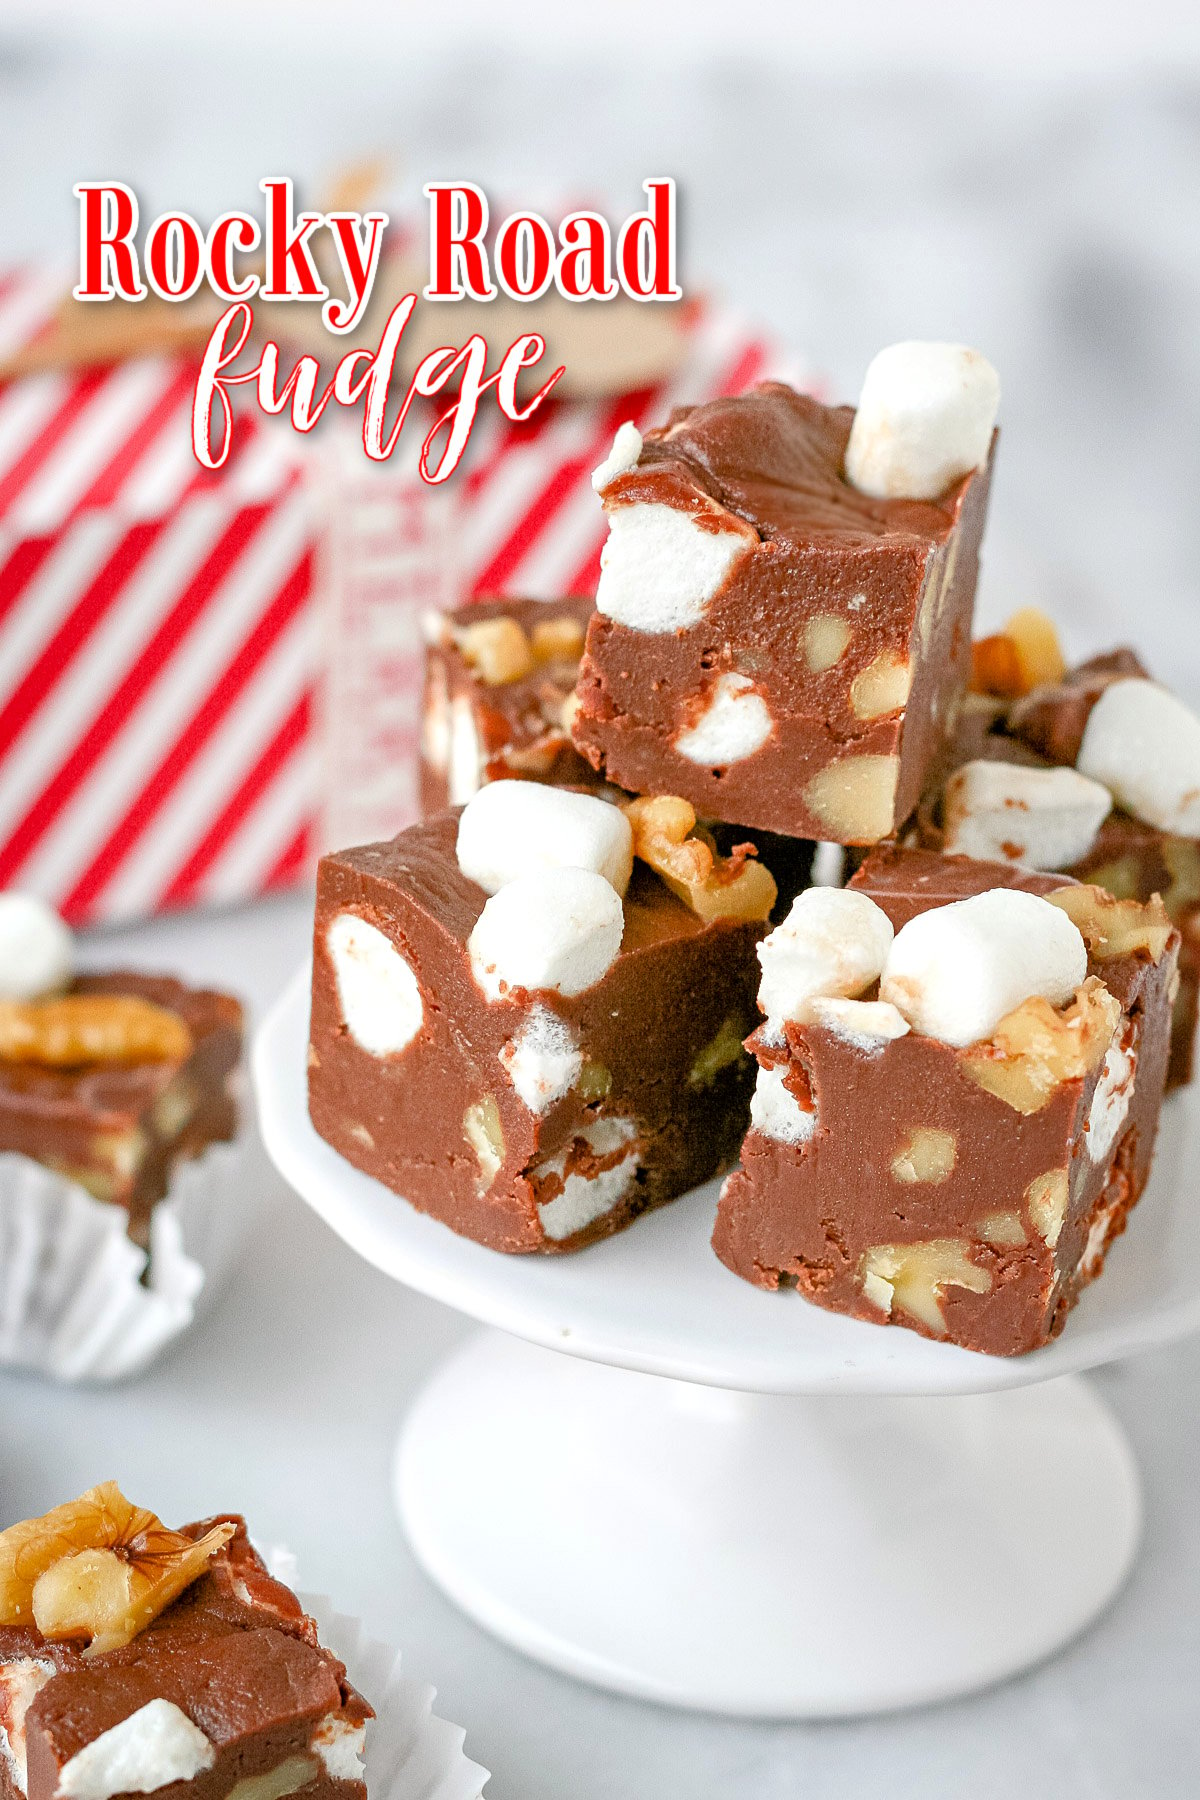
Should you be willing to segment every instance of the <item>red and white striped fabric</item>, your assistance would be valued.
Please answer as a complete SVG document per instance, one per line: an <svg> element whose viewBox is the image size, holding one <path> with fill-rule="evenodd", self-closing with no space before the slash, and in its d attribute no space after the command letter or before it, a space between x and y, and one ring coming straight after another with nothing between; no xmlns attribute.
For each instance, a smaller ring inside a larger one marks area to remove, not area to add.
<svg viewBox="0 0 1200 1800"><path fill-rule="evenodd" d="M527 426L511 427L495 412L478 421L463 476L465 508L459 549L463 592L475 598L500 594L542 598L595 591L606 527L591 484L591 474L609 451L616 428L628 419L643 429L663 421L671 408L741 391L761 379L779 378L810 387L810 371L742 317L717 305L694 303L686 307L687 352L669 381L606 401L589 404L547 401Z"/></svg>
<svg viewBox="0 0 1200 1800"><path fill-rule="evenodd" d="M311 736L314 636L310 598L312 546L299 462L286 437L245 420L235 455L219 477L201 472L190 452L190 408L195 369L183 359L141 359L102 369L41 374L0 385L0 884L42 894L75 923L132 917L170 906L239 898L298 878L309 858L315 787ZM0 356L32 338L61 289L34 274L0 283Z"/></svg>
<svg viewBox="0 0 1200 1800"><path fill-rule="evenodd" d="M75 924L129 918L171 907L242 899L297 880L310 869L324 782L337 778L335 745L319 755L314 736L335 708L316 704L318 603L313 584L314 520L307 442L247 415L239 421L231 460L217 476L201 472L190 453L191 362L149 357L98 370L43 373L0 384L0 884L41 894ZM655 423L672 405L736 391L766 374L798 375L758 333L719 308L690 308L687 357L669 383L613 401L548 403L527 427L482 415L455 487L454 565L444 584L451 597L503 593L548 597L593 589L605 526L589 482L619 422ZM370 681L340 667L330 688L358 695L354 727L380 754L361 758L387 816L391 800L379 790L380 764L395 763L394 827L409 813L419 717L418 582L389 591L363 571L326 569L321 588L377 594L387 629L333 641L343 659L356 643L392 646L391 683L381 683L375 649ZM0 275L0 361L42 333L63 286L41 271ZM412 621L397 618L397 592L411 593Z"/></svg>

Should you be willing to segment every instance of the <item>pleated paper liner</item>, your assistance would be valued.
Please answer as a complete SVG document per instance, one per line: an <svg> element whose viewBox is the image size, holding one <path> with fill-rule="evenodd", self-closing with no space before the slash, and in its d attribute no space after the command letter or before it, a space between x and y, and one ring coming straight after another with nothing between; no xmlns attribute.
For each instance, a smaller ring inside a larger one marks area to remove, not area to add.
<svg viewBox="0 0 1200 1800"><path fill-rule="evenodd" d="M98 1201L77 1184L21 1155L0 1153L0 1366L33 1371L67 1383L113 1383L142 1373L192 1324L202 1297L209 1302L232 1264L250 1212L245 1184L246 1133L236 1143L217 1144L175 1169L168 1196L153 1209L148 1279L146 1252L127 1238L125 1209Z"/></svg>

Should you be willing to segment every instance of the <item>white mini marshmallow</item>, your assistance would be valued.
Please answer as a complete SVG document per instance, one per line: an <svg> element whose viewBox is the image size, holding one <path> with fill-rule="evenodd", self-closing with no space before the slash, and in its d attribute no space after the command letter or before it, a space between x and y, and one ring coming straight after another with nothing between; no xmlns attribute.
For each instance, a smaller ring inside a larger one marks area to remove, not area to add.
<svg viewBox="0 0 1200 1800"><path fill-rule="evenodd" d="M309 1747L320 1759L328 1776L335 1781L360 1781L364 1778L363 1758L365 1750L365 1724L348 1721L341 1712L334 1712L319 1720L311 1735Z"/></svg>
<svg viewBox="0 0 1200 1800"><path fill-rule="evenodd" d="M515 878L541 869L567 867L591 870L607 879L619 895L625 893L633 868L633 833L628 819L618 807L595 796L521 780L503 780L484 787L466 806L459 821L456 849L460 870L491 895Z"/></svg>
<svg viewBox="0 0 1200 1800"><path fill-rule="evenodd" d="M896 1040L909 1032L910 1026L894 1005L884 1001L869 1001L818 995L805 1008L807 1020L824 1027L859 1048L870 1051L879 1051L887 1042Z"/></svg>
<svg viewBox="0 0 1200 1800"><path fill-rule="evenodd" d="M845 456L845 476L859 491L878 498L937 499L955 481L986 462L1000 397L997 372L978 351L960 345L931 342L902 342L880 351L867 369Z"/></svg>
<svg viewBox="0 0 1200 1800"><path fill-rule="evenodd" d="M16 892L0 893L0 1000L30 1000L52 994L66 987L73 977L75 961L73 934L50 906L33 896Z"/></svg>
<svg viewBox="0 0 1200 1800"><path fill-rule="evenodd" d="M641 434L631 421L625 421L618 427L608 457L592 474L592 485L596 492L601 492L612 480L636 466L642 452L643 442Z"/></svg>
<svg viewBox="0 0 1200 1800"><path fill-rule="evenodd" d="M1176 696L1149 680L1131 678L1114 681L1104 690L1089 715L1076 763L1078 770L1109 787L1119 804L1134 815L1176 836L1200 837L1200 718Z"/></svg>
<svg viewBox="0 0 1200 1800"><path fill-rule="evenodd" d="M1107 1051L1089 1111L1086 1138L1087 1152L1092 1163L1101 1163L1112 1149L1128 1114L1133 1095L1136 1066L1136 1052L1131 1043L1128 1047L1115 1040Z"/></svg>
<svg viewBox="0 0 1200 1800"><path fill-rule="evenodd" d="M356 914L344 912L337 915L326 931L326 943L334 968L342 1014L351 1036L360 1047L377 1057L398 1054L412 1042L423 1024L423 1004L418 980L409 962L382 931Z"/></svg>
<svg viewBox="0 0 1200 1800"><path fill-rule="evenodd" d="M594 1156L605 1159L624 1147L623 1153L612 1165L589 1176L574 1172L566 1175L561 1193L537 1208L546 1237L558 1242L567 1238L609 1212L623 1200L636 1179L641 1160L636 1142L637 1128L633 1120L606 1117L585 1128L579 1133ZM537 1168L537 1175L564 1174L571 1146Z"/></svg>
<svg viewBox="0 0 1200 1800"><path fill-rule="evenodd" d="M585 991L601 979L619 952L623 930L623 903L610 882L594 871L574 868L547 868L509 882L488 900L467 943L475 980L490 1001L510 999L514 990L555 990L569 997Z"/></svg>
<svg viewBox="0 0 1200 1800"><path fill-rule="evenodd" d="M633 503L609 509L609 534L604 547L596 600L597 610L627 627L649 633L671 633L699 623L736 562L758 541L755 532L722 513L729 524L717 529L705 529L691 513L658 503Z"/></svg>
<svg viewBox="0 0 1200 1800"><path fill-rule="evenodd" d="M784 1065L759 1069L750 1108L751 1126L765 1136L784 1143L801 1144L813 1135L815 1128L815 1114L804 1110L784 1083L788 1068Z"/></svg>
<svg viewBox="0 0 1200 1800"><path fill-rule="evenodd" d="M131 1792L149 1793L174 1782L189 1781L215 1765L215 1746L175 1703L158 1697L88 1743L64 1764L59 1772L56 1793L65 1800L111 1800L114 1795Z"/></svg>
<svg viewBox="0 0 1200 1800"><path fill-rule="evenodd" d="M993 889L914 916L895 936L880 983L880 997L895 1005L915 1031L959 1048L989 1038L1002 1018L1028 998L1039 996L1056 1005L1069 1000L1087 974L1087 950L1080 932L1063 911L1037 895L1014 889Z"/></svg>
<svg viewBox="0 0 1200 1800"><path fill-rule="evenodd" d="M453 700L450 707L448 765L448 804L463 805L479 791L482 776L483 756L472 704L469 696L461 695Z"/></svg>
<svg viewBox="0 0 1200 1800"><path fill-rule="evenodd" d="M772 718L765 701L747 677L734 671L720 676L711 692L706 709L691 727L680 733L674 740L674 747L678 753L695 763L711 767L725 766L754 754L771 736Z"/></svg>
<svg viewBox="0 0 1200 1800"><path fill-rule="evenodd" d="M1053 870L1065 869L1090 852L1100 826L1112 808L1112 795L1106 787L1067 767L1039 768L997 761L977 760L961 766L947 781L943 804L944 850L986 860L1010 861L1036 869Z"/></svg>
<svg viewBox="0 0 1200 1800"><path fill-rule="evenodd" d="M539 1116L567 1094L578 1080L582 1067L582 1053L576 1035L568 1024L548 1008L540 1005L533 1007L514 1037L506 1042L498 1055L517 1093L532 1114Z"/></svg>
<svg viewBox="0 0 1200 1800"><path fill-rule="evenodd" d="M770 1020L800 1019L808 1002L818 995L856 997L879 978L894 936L888 915L866 895L851 889L811 888L798 895L788 915L759 945L757 954L763 971L758 1004Z"/></svg>

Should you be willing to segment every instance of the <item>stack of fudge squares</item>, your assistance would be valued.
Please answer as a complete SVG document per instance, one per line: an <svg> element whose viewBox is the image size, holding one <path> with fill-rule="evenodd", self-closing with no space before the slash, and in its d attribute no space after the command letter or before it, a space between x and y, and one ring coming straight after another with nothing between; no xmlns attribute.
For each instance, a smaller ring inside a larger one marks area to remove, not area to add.
<svg viewBox="0 0 1200 1800"><path fill-rule="evenodd" d="M908 343L885 349L869 367L857 409L829 406L777 383L673 414L645 435L624 424L594 482L610 526L595 603L500 600L429 621L422 782L430 812L394 840L324 857L316 913L309 1094L315 1128L345 1157L454 1229L500 1251L576 1251L736 1163L721 1190L712 1245L734 1274L834 1310L996 1354L1026 1353L1049 1340L1103 1260L1148 1179L1165 1082L1188 1078L1200 965L1200 722L1123 650L1067 671L1052 623L1027 610L998 635L972 643L974 594L997 434L998 377L982 355L957 345Z"/></svg>

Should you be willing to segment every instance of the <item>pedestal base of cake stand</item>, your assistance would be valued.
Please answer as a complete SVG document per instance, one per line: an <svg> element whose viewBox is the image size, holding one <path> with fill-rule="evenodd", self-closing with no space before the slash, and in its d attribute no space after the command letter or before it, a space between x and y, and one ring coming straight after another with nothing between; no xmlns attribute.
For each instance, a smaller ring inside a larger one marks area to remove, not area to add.
<svg viewBox="0 0 1200 1800"><path fill-rule="evenodd" d="M960 1696L1022 1670L1051 1654L1099 1615L1127 1577L1140 1535L1140 1484L1126 1440L1103 1402L1076 1376L1006 1392L933 1398L760 1396L715 1389L586 1362L492 1332L477 1335L430 1380L410 1413L396 1454L395 1494L407 1535L422 1566L465 1611L500 1638L550 1666L630 1696L745 1717L822 1718L901 1708Z"/></svg>

